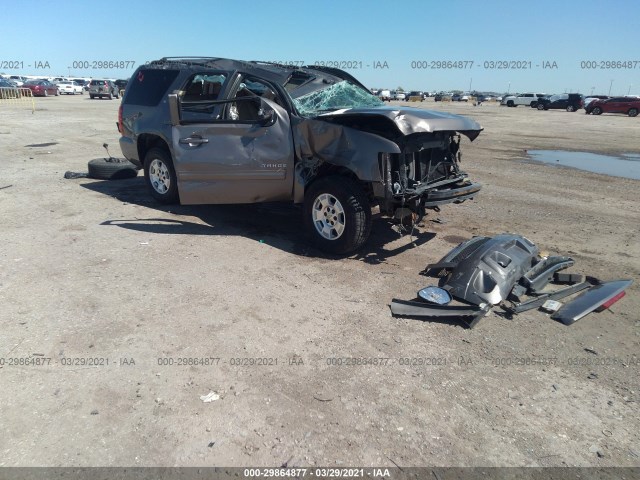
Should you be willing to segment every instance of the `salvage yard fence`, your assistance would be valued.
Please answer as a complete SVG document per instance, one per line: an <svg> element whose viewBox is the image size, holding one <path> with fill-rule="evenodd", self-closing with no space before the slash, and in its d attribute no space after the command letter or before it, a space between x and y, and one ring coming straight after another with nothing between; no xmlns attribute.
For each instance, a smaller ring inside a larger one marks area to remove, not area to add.
<svg viewBox="0 0 640 480"><path fill-rule="evenodd" d="M0 87L0 106L10 105L11 106L30 106L33 114L35 111L35 100L32 91L28 88L22 88Z"/></svg>

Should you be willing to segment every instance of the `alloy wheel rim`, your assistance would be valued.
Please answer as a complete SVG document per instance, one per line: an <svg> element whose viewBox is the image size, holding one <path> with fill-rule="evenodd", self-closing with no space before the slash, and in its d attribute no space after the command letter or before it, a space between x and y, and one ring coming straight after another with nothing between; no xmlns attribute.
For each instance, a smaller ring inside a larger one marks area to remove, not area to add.
<svg viewBox="0 0 640 480"><path fill-rule="evenodd" d="M318 196L313 203L312 214L312 218L315 228L322 238L329 240L336 240L342 236L345 228L345 212L343 207L337 198L330 194L325 193Z"/></svg>
<svg viewBox="0 0 640 480"><path fill-rule="evenodd" d="M171 180L168 168L165 163L158 159L154 159L151 163L149 169L149 179L151 184L155 191L161 194L166 194L171 185Z"/></svg>

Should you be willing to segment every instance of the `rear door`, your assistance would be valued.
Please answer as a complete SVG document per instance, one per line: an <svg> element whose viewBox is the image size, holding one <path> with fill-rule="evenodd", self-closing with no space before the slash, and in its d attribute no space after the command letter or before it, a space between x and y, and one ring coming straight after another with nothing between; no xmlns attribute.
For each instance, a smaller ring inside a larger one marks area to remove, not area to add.
<svg viewBox="0 0 640 480"><path fill-rule="evenodd" d="M607 107L605 111L613 113L627 112L625 109L628 99L617 97L607 100Z"/></svg>
<svg viewBox="0 0 640 480"><path fill-rule="evenodd" d="M294 149L289 115L274 87L267 82L247 75L232 75L228 72L204 72L190 77L179 97L178 105L180 122L172 127L172 143L180 197L183 204L198 204L253 203L267 201L291 200L293 184Z"/></svg>

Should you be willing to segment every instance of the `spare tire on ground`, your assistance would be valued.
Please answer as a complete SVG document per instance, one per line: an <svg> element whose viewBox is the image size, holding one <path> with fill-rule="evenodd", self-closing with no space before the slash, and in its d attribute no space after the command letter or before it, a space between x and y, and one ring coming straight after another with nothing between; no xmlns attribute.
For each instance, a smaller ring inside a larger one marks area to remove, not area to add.
<svg viewBox="0 0 640 480"><path fill-rule="evenodd" d="M96 179L111 180L131 178L136 177L138 173L137 167L127 159L110 157L111 158L100 158L94 159L88 162L88 177Z"/></svg>

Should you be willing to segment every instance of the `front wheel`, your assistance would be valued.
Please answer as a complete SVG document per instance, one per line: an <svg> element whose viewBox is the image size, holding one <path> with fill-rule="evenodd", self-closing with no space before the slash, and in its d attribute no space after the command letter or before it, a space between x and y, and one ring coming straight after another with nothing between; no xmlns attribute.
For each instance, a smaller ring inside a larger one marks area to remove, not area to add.
<svg viewBox="0 0 640 480"><path fill-rule="evenodd" d="M177 178L172 161L171 156L166 150L159 148L151 148L145 157L144 166L145 180L152 196L159 202L165 204L173 204L179 202L177 183Z"/></svg>
<svg viewBox="0 0 640 480"><path fill-rule="evenodd" d="M596 115L600 115L602 113L602 109L599 107L594 107L592 111L592 114Z"/></svg>
<svg viewBox="0 0 640 480"><path fill-rule="evenodd" d="M633 108L628 111L628 116L631 117L636 117L638 114L638 109L634 108Z"/></svg>
<svg viewBox="0 0 640 480"><path fill-rule="evenodd" d="M574 112L576 110L574 106L570 105L566 107L566 111L569 112Z"/></svg>
<svg viewBox="0 0 640 480"><path fill-rule="evenodd" d="M304 210L304 222L314 245L321 250L335 254L345 254L353 252L362 246L369 237L372 221L370 204L361 186L355 181L349 178L341 176L327 176L319 179L312 183L305 193Z"/></svg>
<svg viewBox="0 0 640 480"><path fill-rule="evenodd" d="M536 108L539 110L544 110L544 105L543 105L539 103L538 103Z"/></svg>

